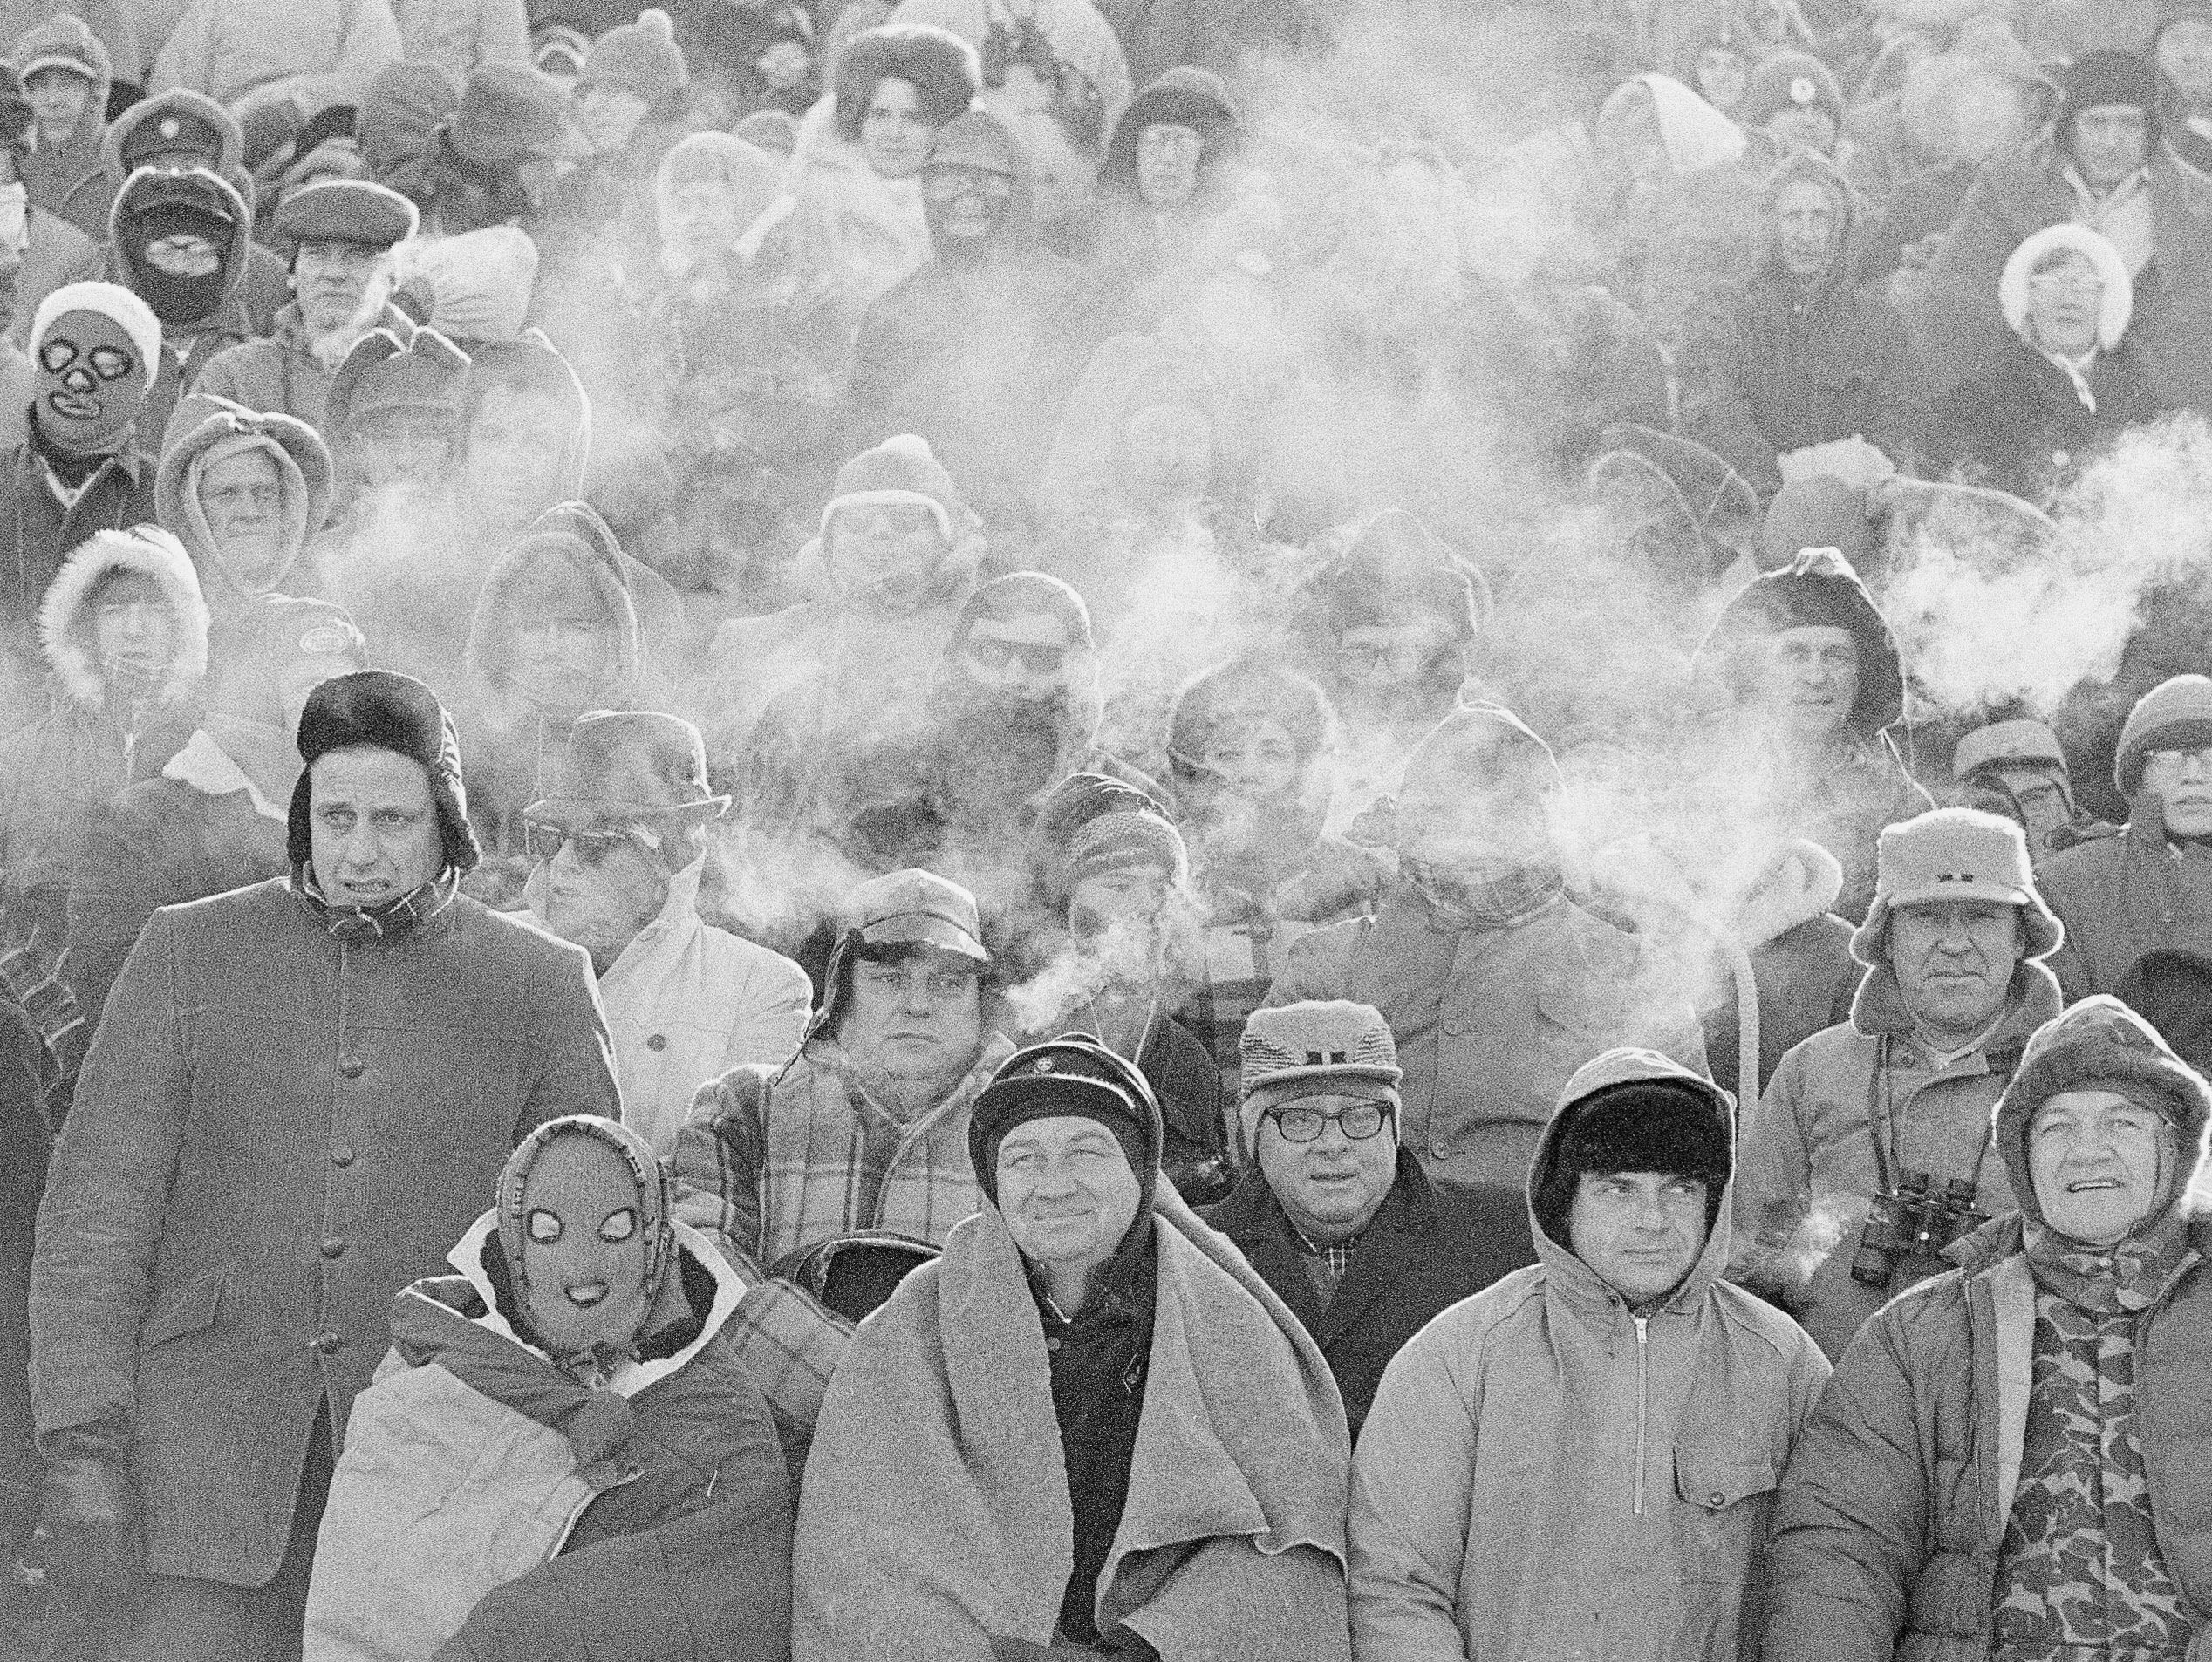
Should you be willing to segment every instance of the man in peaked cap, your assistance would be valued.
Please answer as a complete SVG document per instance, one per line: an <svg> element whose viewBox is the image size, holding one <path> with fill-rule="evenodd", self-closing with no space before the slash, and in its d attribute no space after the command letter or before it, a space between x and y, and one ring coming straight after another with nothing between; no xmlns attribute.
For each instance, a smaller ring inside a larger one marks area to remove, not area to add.
<svg viewBox="0 0 2212 1662"><path fill-rule="evenodd" d="M290 875L153 916L122 967L52 1165L33 1275L33 1404L47 1470L51 1580L81 1599L139 1611L122 1652L133 1660L297 1655L318 1516L349 1411L386 1350L389 1303L401 1286L437 1269L522 1136L561 1113L620 1114L606 1031L584 952L460 896L456 879L475 861L453 720L420 682L366 670L323 683L308 698L298 725L302 773L289 805Z"/></svg>
<svg viewBox="0 0 2212 1662"><path fill-rule="evenodd" d="M1230 1195L1201 1214L1231 1239L1301 1321L1329 1360L1355 1441L1389 1358L1435 1314L1534 1260L1522 1195L1506 1185L1466 1185L1429 1177L1397 1137L1399 1067L1388 1024L1373 1006L1337 1001L1298 1004L1256 1012L1241 1038L1244 1144L1252 1159Z"/></svg>
<svg viewBox="0 0 2212 1662"><path fill-rule="evenodd" d="M738 1320L742 1350L792 1448L809 1439L825 1387L864 1307L838 1304L801 1279L802 1264L825 1248L858 1242L888 1243L911 1263L929 1256L976 1206L979 1192L966 1146L971 1104L1014 1046L993 1028L984 980L991 967L973 896L931 872L910 868L867 881L847 894L837 913L838 938L824 976L823 998L797 1053L780 1066L741 1066L700 1086L672 1156L680 1216L708 1232L754 1284Z"/></svg>
<svg viewBox="0 0 2212 1662"><path fill-rule="evenodd" d="M393 249L415 234L420 217L413 203L396 191L363 179L320 181L287 195L273 218L276 235L290 249L291 299L277 313L272 332L223 350L208 363L195 387L196 395L222 397L256 412L290 414L320 430L327 444L335 437L324 426L331 381L354 344L372 329L385 328L403 342L411 337L413 325L387 298L394 282ZM203 407L185 400L169 423L169 440L188 432L206 412Z"/></svg>
<svg viewBox="0 0 2212 1662"><path fill-rule="evenodd" d="M687 720L657 712L594 711L583 715L570 731L560 788L524 810L530 851L539 862L523 888L533 919L591 953L614 1041L627 1124L667 1156L700 1084L743 1065L781 1065L799 1051L810 1008L813 989L798 964L700 918L697 896L706 864L709 829L728 807L727 796L709 794L701 735Z"/></svg>

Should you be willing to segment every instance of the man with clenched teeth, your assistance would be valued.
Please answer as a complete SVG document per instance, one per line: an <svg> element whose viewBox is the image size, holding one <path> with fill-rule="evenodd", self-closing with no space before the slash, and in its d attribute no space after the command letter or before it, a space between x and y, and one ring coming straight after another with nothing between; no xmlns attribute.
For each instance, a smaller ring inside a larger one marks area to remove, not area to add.
<svg viewBox="0 0 2212 1662"><path fill-rule="evenodd" d="M302 773L289 806L290 875L153 915L119 972L51 1171L33 1270L32 1400L47 1475L50 1584L82 1606L135 1613L122 1644L126 1660L298 1656L310 1566L337 1447L386 1345L393 1295L437 1268L478 1211L516 1142L561 1113L620 1114L607 1036L586 953L460 896L458 878L476 862L453 721L426 686L390 671L364 671L326 680L309 696L297 726Z"/></svg>

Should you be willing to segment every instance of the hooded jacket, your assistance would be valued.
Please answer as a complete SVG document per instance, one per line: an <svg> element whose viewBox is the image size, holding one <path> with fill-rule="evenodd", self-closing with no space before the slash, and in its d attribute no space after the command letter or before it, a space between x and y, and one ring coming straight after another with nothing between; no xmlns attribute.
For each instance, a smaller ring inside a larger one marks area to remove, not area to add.
<svg viewBox="0 0 2212 1662"><path fill-rule="evenodd" d="M662 1662L779 1662L787 1655L791 1492L766 1404L731 1348L725 1329L748 1289L695 1230L675 1225L675 1268L696 1332L671 1355L623 1365L604 1390L582 1386L517 1332L495 1209L475 1221L448 1257L458 1275L420 1279L399 1291L392 1307L393 1350L355 1405L320 1532L308 1602L307 1646L323 1662L588 1659L608 1648Z"/></svg>
<svg viewBox="0 0 2212 1662"><path fill-rule="evenodd" d="M54 890L51 916L43 920L58 947L61 900L76 868L88 819L101 803L133 780L159 770L192 729L208 666L209 617L189 562L174 542L160 534L106 532L92 538L65 561L38 609L38 637L61 695L50 714L0 741L0 868L9 892ZM98 660L92 603L103 580L119 572L151 578L168 606L174 630L172 651L160 679L137 709L116 707Z"/></svg>
<svg viewBox="0 0 2212 1662"><path fill-rule="evenodd" d="M1355 1455L1350 1504L1353 1624L1358 1654L1394 1662L1462 1662L1471 1656L1572 1656L1600 1662L1724 1662L1749 1653L1766 1585L1763 1551L1772 1491L1829 1369L1816 1345L1791 1319L1719 1278L1731 1249L1726 1194L1692 1270L1671 1292L1635 1310L1544 1225L1537 1202L1580 1106L1594 1093L1637 1081L1666 1081L1699 1092L1724 1126L1729 1101L1710 1082L1649 1052L1613 1051L1576 1071L1544 1134L1526 1188L1538 1261L1447 1310L1409 1341L1387 1367Z"/></svg>
<svg viewBox="0 0 2212 1662"><path fill-rule="evenodd" d="M188 204L227 216L233 228L222 267L220 295L201 317L163 319L161 360L138 421L150 450L167 432L170 417L210 361L226 348L249 339L259 332L244 298L253 247L251 209L236 184L202 166L174 172L142 166L123 182L112 206L103 275L143 296L154 291L154 283L134 261L126 228L143 212L169 204Z"/></svg>
<svg viewBox="0 0 2212 1662"><path fill-rule="evenodd" d="M2161 948L2212 952L2212 849L2198 842L2170 843L2165 832L2161 801L2155 791L2138 787L2126 827L2110 834L2093 836L2048 857L2038 875L2040 888L2066 928L2066 942L2052 964L2068 997L2117 992L2125 974L2144 954Z"/></svg>
<svg viewBox="0 0 2212 1662"><path fill-rule="evenodd" d="M1717 746L1701 777L1739 782L1741 794L1709 806L1730 815L1724 835L1756 834L1813 840L1835 856L1843 868L1844 883L1835 910L1854 922L1862 917L1874 889L1875 839L1881 828L1934 807L1929 794L1908 775L1886 737L1904 710L1904 681L1895 636L1848 562L1829 549L1804 551L1792 564L1754 578L1728 603L1696 652L1692 676L1716 704L1728 707L1703 739ZM1773 634L1803 623L1843 627L1858 647L1858 696L1832 745L1809 763L1763 766L1739 753L1746 740L1739 712L1751 691L1763 645Z"/></svg>
<svg viewBox="0 0 2212 1662"><path fill-rule="evenodd" d="M2078 1004L2036 1033L1994 1114L1995 1136L2022 1210L1996 1218L1950 1249L1956 1268L1894 1300L1874 1317L1845 1353L1792 1456L1778 1495L1770 1553L1774 1590L1763 1638L1765 1662L1982 1662L1990 1652L1997 1577L2027 1440L2036 1338L2037 1278L2024 1250L2025 1230L2044 1226L2027 1168L2025 1137L2036 1109L2057 1092L2116 1080L2160 1100L2177 1132L2182 1162L2158 1220L2182 1211L2188 1247L2154 1289L2133 1330L2134 1414L2157 1546L2198 1626L2189 1655L2203 1653L2212 1600L2212 1395L2203 1386L2212 1359L2212 1280L2202 1269L2212 1229L2189 1197L2204 1174L2212 1096L2138 1016L2101 997Z"/></svg>
<svg viewBox="0 0 2212 1662"><path fill-rule="evenodd" d="M639 692L645 664L627 559L604 521L584 504L572 501L549 509L496 560L479 594L470 619L465 662L481 737L471 751L471 813L488 853L513 854L522 848L522 808L550 793L549 782L563 766L567 733L577 715L588 709L631 707ZM611 638L604 678L580 695L574 709L537 706L516 683L514 657L517 611L536 593L550 564L562 569L591 600L597 622Z"/></svg>
<svg viewBox="0 0 2212 1662"><path fill-rule="evenodd" d="M1721 454L1766 495L1781 486L1777 456L1812 445L1860 435L1901 465L1908 465L1922 443L1928 412L1919 400L1921 379L1903 322L1879 292L1854 286L1849 250L1857 224L1856 194L1827 161L1801 153L1786 157L1766 181L1761 200L1770 214L1781 194L1794 183L1814 182L1827 194L1836 219L1829 264L1810 286L1784 268L1778 238L1772 235L1757 270L1690 342L1684 362L1684 432Z"/></svg>
<svg viewBox="0 0 2212 1662"><path fill-rule="evenodd" d="M244 407L208 405L209 412L169 444L154 481L156 514L189 554L212 610L227 621L242 617L261 595L274 593L308 596L320 595L322 584L308 547L324 522L332 500L333 470L331 453L309 425L283 413L255 413ZM267 455L276 467L283 488L285 553L266 582L252 585L230 568L214 541L199 495L204 471L214 462L249 453ZM180 413L200 402L196 397L180 406Z"/></svg>
<svg viewBox="0 0 2212 1662"><path fill-rule="evenodd" d="M215 396L252 411L294 417L317 430L331 445L339 436L329 421L329 399L337 369L316 356L297 302L289 300L276 316L274 330L226 346L210 357L192 385L195 398ZM415 325L404 312L386 302L372 319L367 328L388 330L403 342L412 337ZM174 443L199 415L194 398L181 399L167 425L167 440Z"/></svg>

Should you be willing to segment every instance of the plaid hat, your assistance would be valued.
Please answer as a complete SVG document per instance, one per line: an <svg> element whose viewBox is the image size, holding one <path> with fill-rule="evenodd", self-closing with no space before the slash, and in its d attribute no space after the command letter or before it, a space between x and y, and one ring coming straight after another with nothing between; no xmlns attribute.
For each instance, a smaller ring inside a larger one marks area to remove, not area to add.
<svg viewBox="0 0 2212 1662"><path fill-rule="evenodd" d="M978 1186L994 1205L998 1196L997 1155L1001 1140L1020 1125L1047 1117L1079 1116L1095 1120L1113 1132L1138 1181L1142 1197L1137 1223L1144 1219L1159 1173L1164 1132L1160 1109L1150 1085L1137 1067L1089 1034L1075 1032L1027 1047L1009 1057L973 1102L968 1132L968 1148Z"/></svg>
<svg viewBox="0 0 2212 1662"><path fill-rule="evenodd" d="M1323 1093L1339 1084L1359 1084L1378 1088L1395 1105L1402 1076L1392 1034L1385 1018L1372 1006L1348 1001L1305 1001L1253 1012L1239 1040L1242 1121L1246 1148L1253 1147L1260 1116L1269 1107L1301 1095ZM1353 1093L1376 1096L1375 1089Z"/></svg>
<svg viewBox="0 0 2212 1662"><path fill-rule="evenodd" d="M2150 753L2155 749L2195 749L2212 746L2212 679L2202 675L2190 674L2173 677L2143 696L2132 709L2123 726L2115 756L2113 777L2123 796L2132 800L2140 788L2142 773Z"/></svg>
<svg viewBox="0 0 2212 1662"><path fill-rule="evenodd" d="M2017 906L2026 936L2025 958L2034 962L2048 957L2063 943L2064 928L2037 892L2024 832L2012 820L1972 808L1945 807L1883 828L1877 838L1877 888L1867 916L1850 939L1853 957L1870 968L1882 962L1891 912L1895 907L1952 901L1983 902Z"/></svg>
<svg viewBox="0 0 2212 1662"><path fill-rule="evenodd" d="M478 865L481 855L468 821L456 725L432 690L413 678L388 671L365 670L325 681L310 695L298 725L297 747L304 766L291 798L288 822L288 857L293 867L305 866L311 859L311 806L312 766L322 755L351 746L366 746L389 750L424 767L440 829L446 865L463 874Z"/></svg>

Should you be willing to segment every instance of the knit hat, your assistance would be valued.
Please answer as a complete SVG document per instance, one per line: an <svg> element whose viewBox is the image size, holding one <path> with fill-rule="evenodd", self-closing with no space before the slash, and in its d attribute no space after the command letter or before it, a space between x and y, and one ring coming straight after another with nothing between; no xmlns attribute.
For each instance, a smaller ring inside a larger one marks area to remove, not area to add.
<svg viewBox="0 0 2212 1662"><path fill-rule="evenodd" d="M1570 1244L1569 1217L1582 1174L1656 1173L1694 1178L1705 1183L1709 1230L1719 1215L1722 1200L1733 1170L1732 1104L1724 1090L1656 1052L1624 1047L1608 1052L1579 1068L1567 1086L1562 1105L1543 1139L1530 1175L1531 1205L1543 1234L1562 1245Z"/></svg>
<svg viewBox="0 0 2212 1662"><path fill-rule="evenodd" d="M92 81L96 88L106 87L114 78L110 51L81 16L61 10L31 25L16 41L8 64L24 84L42 70L58 68L71 71ZM96 119L102 113L96 106L89 112Z"/></svg>
<svg viewBox="0 0 2212 1662"><path fill-rule="evenodd" d="M1095 1120L1114 1133L1138 1182L1142 1200L1133 1229L1144 1220L1159 1173L1164 1132L1158 1101L1143 1073L1089 1033L1071 1033L1018 1051L1001 1066L972 1105L967 1146L977 1183L986 1199L995 1205L998 1196L997 1158L1000 1144L1016 1127L1044 1117L1076 1116Z"/></svg>
<svg viewBox="0 0 2212 1662"><path fill-rule="evenodd" d="M1964 781L1984 768L2007 762L2048 764L2065 770L2068 764L2056 735L2047 724L2032 719L2021 718L1990 723L1961 736L1955 747L1951 772L1954 781Z"/></svg>
<svg viewBox="0 0 2212 1662"><path fill-rule="evenodd" d="M526 155L552 153L560 142L568 120L569 97L558 84L532 67L513 64L488 64L471 72L447 132L447 142L462 160L483 167L509 167Z"/></svg>
<svg viewBox="0 0 2212 1662"><path fill-rule="evenodd" d="M566 826L640 819L674 818L698 824L716 819L728 807L730 797L710 793L703 739L696 725L679 717L650 711L588 711L570 728L557 791L527 806L527 818Z"/></svg>
<svg viewBox="0 0 2212 1662"><path fill-rule="evenodd" d="M91 311L109 318L129 337L150 377L160 366L162 336L160 323L146 302L126 287L99 280L81 280L54 289L43 299L35 311L27 344L29 356L36 362L43 341L55 321L72 311Z"/></svg>
<svg viewBox="0 0 2212 1662"><path fill-rule="evenodd" d="M420 214L413 202L395 190L364 179L334 179L307 185L285 197L275 214L272 228L277 237L296 246L304 242L337 241L386 249L416 235Z"/></svg>
<svg viewBox="0 0 2212 1662"><path fill-rule="evenodd" d="M1178 889L1188 881L1188 856L1180 834L1150 795L1124 781L1097 774L1077 773L1056 786L1041 807L1032 840L1040 881L1055 909L1066 907L1076 883L1092 875L1143 867L1158 867Z"/></svg>
<svg viewBox="0 0 2212 1662"><path fill-rule="evenodd" d="M2037 1030L2029 1039L2017 1067L1993 1110L1995 1140L2020 1211L2033 1224L2045 1223L2028 1161L2027 1135L2037 1111L2053 1097L2073 1091L2109 1090L2159 1114L2175 1131L2181 1157L2167 1193L2183 1197L2207 1161L2207 1130L2212 1130L2212 1094L2203 1077L2181 1059L2147 1019L2111 995L2099 994L2082 999Z"/></svg>
<svg viewBox="0 0 2212 1662"><path fill-rule="evenodd" d="M2008 258L2001 274L1998 291L2000 310L2008 326L2024 339L2028 338L2031 282L2035 270L2057 251L2070 250L2086 257L2095 269L2101 283L2098 342L2105 351L2115 349L2123 337L2132 318L2133 282L2121 253L2108 239L2088 227L2063 223L2040 228L2024 240Z"/></svg>
<svg viewBox="0 0 2212 1662"><path fill-rule="evenodd" d="M532 1132L510 1155L500 1175L496 1210L498 1237L518 1310L508 1312L520 1333L543 1345L556 1362L625 1356L645 1333L660 1289L676 1256L669 1179L648 1141L626 1127L599 1116L576 1114L550 1120Z"/></svg>
<svg viewBox="0 0 2212 1662"><path fill-rule="evenodd" d="M226 178L242 165L242 135L236 119L221 105L201 92L178 86L155 94L132 106L111 122L102 141L103 163L110 177L119 183L140 168L149 166L176 169L206 167Z"/></svg>
<svg viewBox="0 0 2212 1662"><path fill-rule="evenodd" d="M845 462L837 472L834 494L822 513L821 535L828 538L833 516L840 508L857 506L907 504L929 508L948 545L955 536L955 520L963 509L953 480L937 460L926 440L911 433L891 438Z"/></svg>
<svg viewBox="0 0 2212 1662"><path fill-rule="evenodd" d="M419 328L405 344L388 330L373 330L355 344L333 378L324 430L341 437L349 426L372 412L397 409L436 411L454 418L469 358L433 329Z"/></svg>
<svg viewBox="0 0 2212 1662"><path fill-rule="evenodd" d="M1785 51L1766 58L1751 74L1736 118L1747 128L1763 126L1774 114L1789 108L1817 108L1828 114L1840 134L1845 119L1845 100L1836 76L1826 63L1806 52Z"/></svg>
<svg viewBox="0 0 2212 1662"><path fill-rule="evenodd" d="M2071 156L2073 119L2087 110L2113 105L2134 106L2142 111L2148 140L2147 153L2156 155L2160 140L2160 77L2154 65L2146 58L2133 51L2099 49L2079 56L2061 76L2062 101L2052 128L2059 148Z"/></svg>
<svg viewBox="0 0 2212 1662"><path fill-rule="evenodd" d="M1871 968L1884 962L1890 915L1896 907L1955 901L1993 903L2017 907L2027 942L2023 957L2033 963L2049 957L2063 943L2065 929L2038 893L2024 836L2020 826L2007 818L1966 807L1934 809L1883 828L1877 837L1877 889L1865 921L1855 930L1849 943L1854 960Z"/></svg>
<svg viewBox="0 0 2212 1662"><path fill-rule="evenodd" d="M672 103L682 94L689 78L683 53L675 43L670 15L658 8L647 8L632 22L608 30L592 45L580 66L575 92L578 99L596 85L631 92L657 111Z"/></svg>
<svg viewBox="0 0 2212 1662"><path fill-rule="evenodd" d="M2151 751L2161 749L2196 749L2212 746L2212 678L2189 673L2172 678L2147 692L2133 707L2122 728L2115 754L2114 779L2123 798L2132 800L2140 790L2145 766Z"/></svg>
<svg viewBox="0 0 2212 1662"><path fill-rule="evenodd" d="M478 865L481 855L468 816L457 731L453 719L429 688L413 678L388 671L365 670L325 681L311 694L300 719L297 745L304 766L290 801L288 825L288 859L297 868L311 861L311 773L314 762L328 753L353 745L387 749L423 766L440 825L446 866L463 875Z"/></svg>
<svg viewBox="0 0 2212 1662"><path fill-rule="evenodd" d="M1720 678L1725 691L1738 702L1749 692L1756 650L1774 635L1798 627L1838 627L1851 632L1859 650L1859 691L1847 725L1867 737L1897 722L1903 709L1903 677L1895 639L1851 563L1833 548L1806 549L1787 565L1752 579L1728 603L1697 651L1700 672Z"/></svg>

